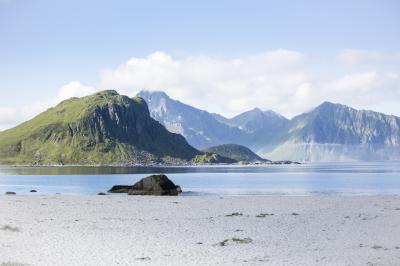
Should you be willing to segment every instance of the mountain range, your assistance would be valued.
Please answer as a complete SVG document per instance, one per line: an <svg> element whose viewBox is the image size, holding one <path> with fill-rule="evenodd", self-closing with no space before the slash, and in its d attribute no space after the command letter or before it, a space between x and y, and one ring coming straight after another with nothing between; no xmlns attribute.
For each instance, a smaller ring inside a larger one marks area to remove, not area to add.
<svg viewBox="0 0 400 266"><path fill-rule="evenodd" d="M275 160L314 161L339 161L400 160L400 118L392 115L387 115L373 111L359 110L343 105L325 102L306 113L301 114L290 119L270 110L266 111L256 108L238 115L232 118L227 118L221 115L207 112L170 98L166 93L157 91L142 91L137 94L148 103L150 115L166 127L169 131L183 135L190 144L198 149L203 149L213 146L230 143L243 145L250 148L262 157Z"/></svg>
<svg viewBox="0 0 400 266"><path fill-rule="evenodd" d="M150 116L149 109L143 98L137 96L132 98L119 94L113 90L106 90L81 98L71 98L64 101L31 119L11 129L0 132L0 165L142 165L165 164L183 165L190 164L252 163L255 157L259 162L270 162L260 158L247 148L236 145L226 145L222 148L215 147L217 152L211 150L201 151L191 146L182 135L168 131L163 125Z"/></svg>
<svg viewBox="0 0 400 266"><path fill-rule="evenodd" d="M344 105L325 102L310 111L288 119L273 111L266 111L256 108L231 118L201 110L173 99L163 92L142 91L133 98L119 94L111 89L80 98L71 98L25 122L13 128L0 132L0 164L13 165L135 165L139 164L236 163L240 161L274 163L264 158L276 161L327 161L372 160L400 160L400 117L370 111L358 110Z"/></svg>

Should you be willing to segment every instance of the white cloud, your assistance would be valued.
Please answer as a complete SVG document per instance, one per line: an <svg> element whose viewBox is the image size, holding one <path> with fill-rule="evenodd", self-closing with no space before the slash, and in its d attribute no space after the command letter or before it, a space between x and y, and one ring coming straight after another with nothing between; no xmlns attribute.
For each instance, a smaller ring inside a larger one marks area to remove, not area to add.
<svg viewBox="0 0 400 266"><path fill-rule="evenodd" d="M70 82L61 88L52 100L20 109L0 109L0 129L24 120L69 97L87 95L99 89L115 89L122 94L133 96L141 89L156 90L163 90L172 97L196 107L228 116L232 116L255 107L274 110L289 117L308 110L324 101L338 102L359 108L376 110L400 115L400 104L395 104L400 98L400 52L386 53L375 51L345 49L330 57L311 55L289 50L277 50L231 58L224 58L201 55L195 55L177 58L164 52L156 52L144 57L134 57L114 69L106 69L100 72L99 83L94 86L83 85L78 81Z"/></svg>
<svg viewBox="0 0 400 266"><path fill-rule="evenodd" d="M0 124L8 124L13 123L14 118L16 114L16 109L12 108L0 108Z"/></svg>
<svg viewBox="0 0 400 266"><path fill-rule="evenodd" d="M115 69L104 70L101 74L100 88L117 88L120 92L131 95L135 93L140 89L163 90L175 98L201 108L225 114L232 115L255 106L261 106L267 108L274 106L284 97L290 97L296 86L308 81L304 68L306 60L304 55L296 51L278 50L265 53L246 56L230 59L224 59L205 56L191 56L180 59L175 59L163 52L156 52L144 58L132 58L122 65Z"/></svg>
<svg viewBox="0 0 400 266"><path fill-rule="evenodd" d="M350 65L365 64L374 63L372 64L381 63L387 64L390 63L400 63L400 52L383 52L370 50L354 49L344 49L338 52L336 57L339 62Z"/></svg>
<svg viewBox="0 0 400 266"><path fill-rule="evenodd" d="M367 72L365 73L358 73L347 75L338 79L334 80L330 83L330 87L332 88L332 91L340 92L344 93L355 90L361 90L363 93L374 88L378 85L377 82L378 76L376 72Z"/></svg>
<svg viewBox="0 0 400 266"><path fill-rule="evenodd" d="M159 90L164 90L172 97L200 108L230 116L234 115L257 106L263 109L272 109L290 117L305 111L327 100L352 105L356 107L366 108L390 101L395 97L399 97L399 77L397 68L381 67L382 62L396 57L398 53L390 55L373 51L355 50L342 50L335 56L330 58L316 57L294 51L284 50L277 50L263 53L227 59L205 56L190 56L183 58L175 58L163 52L156 52L142 58L132 58L115 69L108 69L101 72L100 79L100 87L104 89L109 88L117 88L122 93L133 95L140 89ZM367 61L379 60L380 64L371 64L367 70L363 64ZM343 61L352 65L350 69L342 66ZM395 112L400 115L400 107Z"/></svg>
<svg viewBox="0 0 400 266"><path fill-rule="evenodd" d="M72 97L80 97L88 95L93 93L97 90L93 87L83 85L78 81L73 81L69 83L60 88L56 97L54 101L56 105L59 102Z"/></svg>
<svg viewBox="0 0 400 266"><path fill-rule="evenodd" d="M347 49L340 51L337 56L337 58L340 62L348 64L358 64L372 61L376 61L380 59L385 56L383 54L376 51L360 50L350 49Z"/></svg>
<svg viewBox="0 0 400 266"><path fill-rule="evenodd" d="M46 101L34 103L22 107L16 108L0 108L0 131L14 126L27 120L32 118L38 114L66 99L73 97L81 97L93 93L97 90L92 87L83 85L77 81L73 81L59 88L56 96L52 99Z"/></svg>
<svg viewBox="0 0 400 266"><path fill-rule="evenodd" d="M35 116L39 113L47 109L50 105L46 103L34 103L29 105L17 108L11 108L3 107L5 108L0 108L0 131L5 129L10 128L31 118Z"/></svg>

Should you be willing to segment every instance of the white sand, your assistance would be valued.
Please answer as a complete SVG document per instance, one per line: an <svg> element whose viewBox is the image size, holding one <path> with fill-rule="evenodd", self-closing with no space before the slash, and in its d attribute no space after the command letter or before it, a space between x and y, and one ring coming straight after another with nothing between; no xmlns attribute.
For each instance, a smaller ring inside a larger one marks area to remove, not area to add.
<svg viewBox="0 0 400 266"><path fill-rule="evenodd" d="M292 197L258 196L230 197L164 197L112 196L2 196L0 198L0 263L12 262L33 265L400 265L400 197ZM217 243L232 238L251 239L252 243L239 243L229 240L224 247ZM255 217L261 213L274 213L263 218ZM238 211L243 216L225 216Z"/></svg>

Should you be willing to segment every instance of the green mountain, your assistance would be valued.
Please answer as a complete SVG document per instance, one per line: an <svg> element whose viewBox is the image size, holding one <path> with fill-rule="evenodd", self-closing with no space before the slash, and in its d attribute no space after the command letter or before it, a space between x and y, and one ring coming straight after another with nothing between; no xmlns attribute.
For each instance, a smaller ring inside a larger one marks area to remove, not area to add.
<svg viewBox="0 0 400 266"><path fill-rule="evenodd" d="M262 158L256 154L248 148L244 146L235 144L221 144L223 145L214 146L203 150L204 152L213 153L239 162L240 161L246 162L263 161L269 161L267 160Z"/></svg>
<svg viewBox="0 0 400 266"><path fill-rule="evenodd" d="M0 132L0 164L25 165L123 165L155 163L153 162L173 163L190 160L201 153L187 143L181 135L168 132L159 122L150 117L149 111L146 102L140 97L130 98L119 94L115 91L110 90L101 92L85 97L68 99L40 114L34 118L14 128Z"/></svg>
<svg viewBox="0 0 400 266"><path fill-rule="evenodd" d="M234 159L222 156L218 154L210 152L203 152L202 154L198 155L195 156L192 160L193 163L198 164L228 164L237 163L238 161Z"/></svg>

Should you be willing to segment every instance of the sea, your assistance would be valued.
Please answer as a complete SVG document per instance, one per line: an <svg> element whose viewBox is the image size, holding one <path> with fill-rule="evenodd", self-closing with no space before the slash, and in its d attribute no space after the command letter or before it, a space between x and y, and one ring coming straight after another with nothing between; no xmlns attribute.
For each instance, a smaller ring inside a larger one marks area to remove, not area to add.
<svg viewBox="0 0 400 266"><path fill-rule="evenodd" d="M176 184L181 186L183 191L182 196L227 195L271 195L294 196L329 196L333 195L348 196L377 195L400 195L400 161L386 162L351 162L329 163L306 163L298 165L255 165L249 166L237 165L199 166L138 167L12 167L0 166L0 195L8 191L12 191L18 194L28 194L51 195L59 194L66 195L95 195L100 192L106 192L114 185L132 185L142 178L152 174L164 173ZM36 189L36 193L29 192Z"/></svg>

